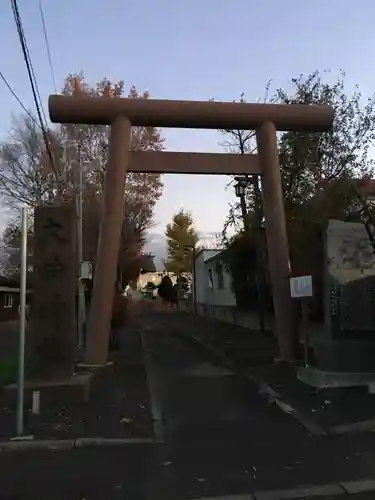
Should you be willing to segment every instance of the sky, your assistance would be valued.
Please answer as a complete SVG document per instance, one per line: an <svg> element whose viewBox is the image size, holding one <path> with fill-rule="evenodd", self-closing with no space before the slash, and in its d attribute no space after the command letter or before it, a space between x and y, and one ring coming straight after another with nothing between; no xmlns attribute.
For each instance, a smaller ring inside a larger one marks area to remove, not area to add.
<svg viewBox="0 0 375 500"><path fill-rule="evenodd" d="M153 98L234 101L243 93L248 101L255 101L263 96L266 83L271 80L271 89L287 87L291 78L317 70L331 70L334 78L341 68L346 71L348 88L358 83L365 95L375 92L375 71L373 62L375 50L375 2L368 0L317 0L312 1L282 0L191 0L187 1L165 0L145 0L138 2L122 0L44 0L43 7L56 83L59 90L67 74L83 70L86 80L93 84L104 77L114 81L123 79L127 88L134 84L139 91L148 90ZM228 203L233 200L233 188L227 188L227 176L164 176L164 193L155 210L155 233L162 233L175 212L182 207L192 212L197 228L203 232L220 232L228 211ZM0 2L0 30L3 42L0 69L27 108L33 109L32 96L9 2ZM39 0L19 0L19 7L40 92L46 111L48 94L55 92L48 61L39 9ZM215 131L169 129L164 131L167 149L176 151L223 152L222 137ZM13 115L23 111L0 80L0 140L6 139Z"/></svg>

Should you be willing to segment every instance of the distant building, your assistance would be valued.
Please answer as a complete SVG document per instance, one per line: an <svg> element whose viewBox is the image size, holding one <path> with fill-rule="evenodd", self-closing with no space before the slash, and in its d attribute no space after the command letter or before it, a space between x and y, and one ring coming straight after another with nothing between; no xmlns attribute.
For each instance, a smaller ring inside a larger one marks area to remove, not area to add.
<svg viewBox="0 0 375 500"><path fill-rule="evenodd" d="M223 260L222 249L203 249L197 253L195 263L195 280L196 298L198 307L207 305L214 306L220 306L231 307L236 306L236 299L231 287L231 276L225 265Z"/></svg>
<svg viewBox="0 0 375 500"><path fill-rule="evenodd" d="M146 288L147 283L153 283L153 285L158 286L161 282L163 276L167 275L169 276L174 286L177 282L177 276L173 273L169 273L165 271L163 272L159 272L141 273L138 278L137 283L137 288L138 290L142 290Z"/></svg>
<svg viewBox="0 0 375 500"><path fill-rule="evenodd" d="M137 280L137 290L144 290L148 282L152 282L155 286L158 286L161 280L164 273L156 271L156 267L154 261L155 256L150 253L148 254L143 254L141 258L141 268L140 273Z"/></svg>
<svg viewBox="0 0 375 500"><path fill-rule="evenodd" d="M17 320L19 316L20 294L20 283L18 274L8 277L0 277L0 322L4 322L8 321ZM28 279L28 287L26 300L28 304L30 302L31 292L32 294L30 279Z"/></svg>

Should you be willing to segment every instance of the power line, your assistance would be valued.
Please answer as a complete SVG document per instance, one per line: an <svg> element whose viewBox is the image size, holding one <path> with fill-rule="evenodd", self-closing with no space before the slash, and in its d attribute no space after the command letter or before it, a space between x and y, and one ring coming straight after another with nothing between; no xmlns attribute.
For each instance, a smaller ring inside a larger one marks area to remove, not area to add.
<svg viewBox="0 0 375 500"><path fill-rule="evenodd" d="M11 0L11 4L19 38L21 44L21 48L24 58L26 65L34 99L35 104L37 109L38 115L43 115L44 123L41 118L39 117L42 125L45 126L47 122L43 107L42 102L33 67L29 50L27 45L26 38L23 27L21 18L19 12L17 0Z"/></svg>
<svg viewBox="0 0 375 500"><path fill-rule="evenodd" d="M40 128L41 130L41 126L27 109L24 105L11 86L7 80L2 72L0 70L0 77L3 81L13 96L17 101L36 126Z"/></svg>
<svg viewBox="0 0 375 500"><path fill-rule="evenodd" d="M11 4L15 21L20 42L22 51L28 74L34 101L36 108L42 131L47 153L51 164L51 168L54 169L54 163L50 147L46 130L46 120L38 86L36 80L26 40L18 7L17 0L11 0Z"/></svg>
<svg viewBox="0 0 375 500"><path fill-rule="evenodd" d="M41 17L42 23L45 42L47 53L49 64L51 75L55 93L57 94L57 89L55 77L53 67L50 46L47 33L46 26L43 9L42 0L39 0L39 9Z"/></svg>

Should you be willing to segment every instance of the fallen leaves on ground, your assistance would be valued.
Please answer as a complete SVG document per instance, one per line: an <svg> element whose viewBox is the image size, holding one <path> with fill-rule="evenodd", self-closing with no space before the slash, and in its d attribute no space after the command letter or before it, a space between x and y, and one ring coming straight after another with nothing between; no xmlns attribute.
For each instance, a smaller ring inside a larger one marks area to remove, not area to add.
<svg viewBox="0 0 375 500"><path fill-rule="evenodd" d="M122 417L120 420L120 423L124 423L129 424L133 421L133 418L126 417Z"/></svg>

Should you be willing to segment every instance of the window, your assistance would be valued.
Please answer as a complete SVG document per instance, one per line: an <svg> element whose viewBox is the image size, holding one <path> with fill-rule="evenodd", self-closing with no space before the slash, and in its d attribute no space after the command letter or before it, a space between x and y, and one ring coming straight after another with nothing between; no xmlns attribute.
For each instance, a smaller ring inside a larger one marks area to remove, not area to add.
<svg viewBox="0 0 375 500"><path fill-rule="evenodd" d="M224 289L224 283L223 266L221 261L220 261L216 263L215 269L217 277L218 290L219 289Z"/></svg>
<svg viewBox="0 0 375 500"><path fill-rule="evenodd" d="M13 302L13 296L8 294L4 296L4 308L12 308Z"/></svg>
<svg viewBox="0 0 375 500"><path fill-rule="evenodd" d="M208 284L209 288L214 289L213 273L213 269L209 268L211 269L208 269Z"/></svg>

